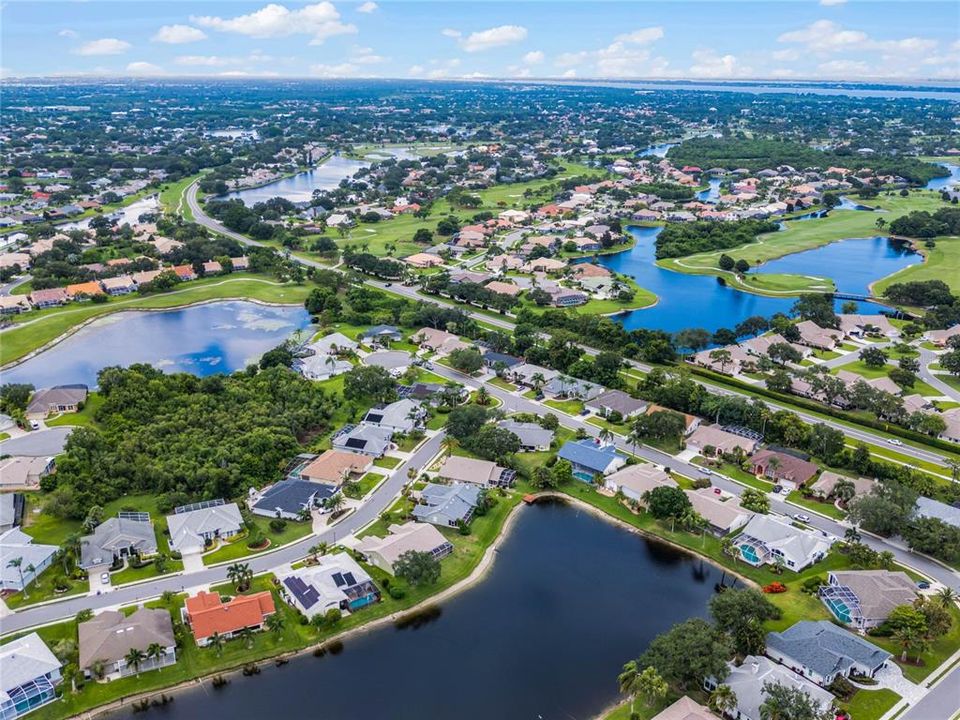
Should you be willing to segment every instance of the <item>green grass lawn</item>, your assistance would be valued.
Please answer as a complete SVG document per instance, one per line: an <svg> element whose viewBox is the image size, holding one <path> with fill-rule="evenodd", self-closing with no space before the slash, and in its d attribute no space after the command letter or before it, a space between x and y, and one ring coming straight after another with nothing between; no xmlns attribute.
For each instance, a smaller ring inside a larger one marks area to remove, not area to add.
<svg viewBox="0 0 960 720"><path fill-rule="evenodd" d="M611 422L605 418L598 416L591 416L586 421L587 423L603 429L604 428L609 430L614 433L623 436L630 434L630 427L628 423L621 423L617 424Z"/></svg>
<svg viewBox="0 0 960 720"><path fill-rule="evenodd" d="M96 392L93 392L89 394L84 406L79 412L62 414L53 418L44 421L47 426L59 426L63 425L74 426L83 426L88 427L96 424L94 418L96 411L103 403L103 397Z"/></svg>
<svg viewBox="0 0 960 720"><path fill-rule="evenodd" d="M229 539L233 542L225 542L217 549L203 556L204 565L211 565L243 558L281 546L309 535L312 531L312 522L286 521L286 527L280 532L274 532L269 526L272 519L254 515L254 522L258 525L263 535L271 541L268 546L256 550L248 548L246 542L246 532Z"/></svg>
<svg viewBox="0 0 960 720"><path fill-rule="evenodd" d="M839 509L831 502L820 502L814 499L805 498L799 491L792 491L787 495L787 500L794 504L821 514L840 520L846 517L846 513Z"/></svg>
<svg viewBox="0 0 960 720"><path fill-rule="evenodd" d="M852 720L878 720L902 698L892 690L884 688L876 690L866 690L858 689L851 700L845 703L840 703L841 707L848 712Z"/></svg>
<svg viewBox="0 0 960 720"><path fill-rule="evenodd" d="M374 460L373 464L378 467L393 469L403 462L400 458L385 456Z"/></svg>
<svg viewBox="0 0 960 720"><path fill-rule="evenodd" d="M512 391L516 390L516 386L499 377L493 377L489 382L493 385L508 391Z"/></svg>
<svg viewBox="0 0 960 720"><path fill-rule="evenodd" d="M836 374L841 370L847 370L868 379L874 379L888 376L889 371L895 367L889 364L879 368L869 366L861 360L855 360L833 369L831 374ZM906 394L919 394L924 397L939 396L943 394L922 380L918 378L912 387L905 390Z"/></svg>
<svg viewBox="0 0 960 720"><path fill-rule="evenodd" d="M583 402L575 399L569 399L567 400L545 400L543 404L559 411L575 416L580 414L584 408Z"/></svg>
<svg viewBox="0 0 960 720"><path fill-rule="evenodd" d="M348 484L344 490L344 494L351 498L360 499L366 496L377 485L385 478L385 475L375 472L367 472L358 482Z"/></svg>
<svg viewBox="0 0 960 720"><path fill-rule="evenodd" d="M920 242L914 246L924 257L924 262L914 264L874 283L871 288L875 294L881 293L893 283L932 280L941 280L949 285L954 294L960 293L960 237L938 237L935 248L927 248Z"/></svg>
<svg viewBox="0 0 960 720"><path fill-rule="evenodd" d="M950 605L949 610L953 620L951 629L945 634L935 639L931 644L929 649L920 655L922 665L917 665L912 662L915 656L912 652L909 656L911 662L905 663L900 662L901 649L892 638L875 637L871 636L870 641L893 654L905 677L913 682L918 683L927 677L960 647L960 610L954 605Z"/></svg>

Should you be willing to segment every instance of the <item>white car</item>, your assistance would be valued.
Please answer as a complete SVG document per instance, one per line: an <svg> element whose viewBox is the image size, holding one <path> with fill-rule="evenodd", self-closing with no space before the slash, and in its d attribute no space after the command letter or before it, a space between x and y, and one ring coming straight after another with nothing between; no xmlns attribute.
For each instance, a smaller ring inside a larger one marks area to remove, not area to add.
<svg viewBox="0 0 960 720"><path fill-rule="evenodd" d="M31 420L30 423L30 428L33 430L39 430L41 426L40 425L39 421L35 420Z"/></svg>
<svg viewBox="0 0 960 720"><path fill-rule="evenodd" d="M109 585L110 583L110 576L108 572L103 572L100 576L101 583L105 585Z"/></svg>
<svg viewBox="0 0 960 720"><path fill-rule="evenodd" d="M890 438L887 440L888 444L895 446L902 446L903 442L898 439L894 438Z"/></svg>
<svg viewBox="0 0 960 720"><path fill-rule="evenodd" d="M794 519L800 522L809 523L811 520L810 516L803 514L795 514Z"/></svg>

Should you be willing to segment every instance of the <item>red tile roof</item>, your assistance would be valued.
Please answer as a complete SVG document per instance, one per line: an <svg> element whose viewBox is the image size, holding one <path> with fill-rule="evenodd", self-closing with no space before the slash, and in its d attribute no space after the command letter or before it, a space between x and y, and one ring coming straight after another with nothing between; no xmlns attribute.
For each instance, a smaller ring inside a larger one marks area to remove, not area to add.
<svg viewBox="0 0 960 720"><path fill-rule="evenodd" d="M195 596L186 598L185 607L188 621L198 642L216 633L223 634L236 632L244 628L262 625L266 616L273 614L276 610L272 594L268 591L247 595L237 596L227 603L223 603L219 594L201 591Z"/></svg>

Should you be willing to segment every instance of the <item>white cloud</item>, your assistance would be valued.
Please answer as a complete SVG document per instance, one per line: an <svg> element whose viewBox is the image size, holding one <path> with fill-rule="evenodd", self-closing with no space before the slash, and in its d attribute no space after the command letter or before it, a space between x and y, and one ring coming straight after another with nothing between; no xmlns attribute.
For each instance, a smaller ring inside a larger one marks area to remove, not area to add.
<svg viewBox="0 0 960 720"><path fill-rule="evenodd" d="M272 71L257 71L235 70L230 71L225 71L217 74L219 77L232 78L259 77L279 77L279 73Z"/></svg>
<svg viewBox="0 0 960 720"><path fill-rule="evenodd" d="M621 42L633 44L647 45L655 42L664 36L664 29L660 26L651 26L653 27L644 28L628 33L617 36L615 40Z"/></svg>
<svg viewBox="0 0 960 720"><path fill-rule="evenodd" d="M126 72L130 74L141 75L160 75L165 73L162 68L152 63L143 61L130 62L126 67Z"/></svg>
<svg viewBox="0 0 960 720"><path fill-rule="evenodd" d="M368 1L363 3L357 7L357 12L365 14L369 14L374 12L379 9L377 2Z"/></svg>
<svg viewBox="0 0 960 720"><path fill-rule="evenodd" d="M545 60L545 54L541 51L531 51L522 56L522 62L527 65L533 65L541 63Z"/></svg>
<svg viewBox="0 0 960 720"><path fill-rule="evenodd" d="M362 47L354 47L350 53L349 62L359 65L370 65L385 63L388 59L377 54L372 48Z"/></svg>
<svg viewBox="0 0 960 720"><path fill-rule="evenodd" d="M152 38L153 42L160 42L170 44L182 44L194 42L206 39L207 35L201 30L188 25L176 24L163 26L156 32Z"/></svg>
<svg viewBox="0 0 960 720"><path fill-rule="evenodd" d="M838 6L846 4L847 0L820 0L819 5L827 7L834 6Z"/></svg>
<svg viewBox="0 0 960 720"><path fill-rule="evenodd" d="M476 52L520 42L526 39L528 33L525 27L514 25L504 25L475 32L460 40L461 47L467 52Z"/></svg>
<svg viewBox="0 0 960 720"><path fill-rule="evenodd" d="M311 75L322 78L334 78L357 77L359 70L358 66L350 63L343 63L339 64L312 64L309 69Z"/></svg>
<svg viewBox="0 0 960 720"><path fill-rule="evenodd" d="M339 13L332 3L326 1L305 6L296 10L291 10L282 5L271 3L252 13L226 19L213 16L190 17L193 22L199 25L220 31L236 33L256 38L279 38L294 35L312 35L310 45L322 44L327 38L339 35L356 33L357 29L354 25L341 22Z"/></svg>
<svg viewBox="0 0 960 720"><path fill-rule="evenodd" d="M564 53L557 57L556 64L560 67L571 67L588 66L585 74L600 77L628 77L657 76L665 74L668 62L661 57L654 57L649 47L665 35L661 26L653 26L618 35L610 45L597 50Z"/></svg>
<svg viewBox="0 0 960 720"><path fill-rule="evenodd" d="M689 77L704 78L725 78L742 77L748 75L752 72L750 68L743 67L734 55L726 54L721 56L711 49L702 49L692 52L693 63L688 70Z"/></svg>
<svg viewBox="0 0 960 720"><path fill-rule="evenodd" d="M310 66L310 74L318 77L329 78L358 77L370 77L374 75L368 68L387 62L388 58L378 55L372 48L356 46L352 49L347 59L343 63L330 64L319 63Z"/></svg>
<svg viewBox="0 0 960 720"><path fill-rule="evenodd" d="M176 57L174 61L176 65L191 66L214 67L220 67L238 64L242 61L238 58L224 57L212 55L211 56L197 55L184 55Z"/></svg>
<svg viewBox="0 0 960 720"><path fill-rule="evenodd" d="M569 79L576 78L577 74L576 70L571 68L562 73L561 77L564 78Z"/></svg>
<svg viewBox="0 0 960 720"><path fill-rule="evenodd" d="M78 37L78 33L71 29L63 29L58 32L58 36L63 37L70 38L74 38Z"/></svg>
<svg viewBox="0 0 960 720"><path fill-rule="evenodd" d="M450 28L446 28L441 31L442 36L459 39L458 38L462 37L462 33L455 29Z"/></svg>
<svg viewBox="0 0 960 720"><path fill-rule="evenodd" d="M823 19L816 21L805 27L781 34L777 39L782 43L801 44L808 52L822 56L841 52L858 51L876 51L907 54L928 52L937 47L938 41L926 38L910 37L897 40L879 40L872 38L863 31L847 29L832 21Z"/></svg>
<svg viewBox="0 0 960 720"><path fill-rule="evenodd" d="M421 65L412 65L407 71L407 76L417 77L421 76L425 73L425 68Z"/></svg>
<svg viewBox="0 0 960 720"><path fill-rule="evenodd" d="M87 56L93 56L114 55L123 54L133 46L129 42L114 38L103 38L96 40L87 42L82 45L76 50L76 54Z"/></svg>

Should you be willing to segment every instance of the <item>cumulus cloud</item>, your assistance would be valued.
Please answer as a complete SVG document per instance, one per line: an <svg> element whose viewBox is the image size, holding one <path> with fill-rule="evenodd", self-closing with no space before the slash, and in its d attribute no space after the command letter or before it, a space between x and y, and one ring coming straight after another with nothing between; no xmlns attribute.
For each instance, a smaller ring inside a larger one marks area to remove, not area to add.
<svg viewBox="0 0 960 720"><path fill-rule="evenodd" d="M311 35L311 45L321 44L330 37L339 35L356 33L357 29L354 25L341 22L340 14L332 3L324 1L293 10L279 4L271 3L252 13L231 18L224 18L213 16L191 16L192 22L205 27L225 32L230 32L257 38L280 38L295 35Z"/></svg>
<svg viewBox="0 0 960 720"><path fill-rule="evenodd" d="M78 37L78 33L71 29L63 29L58 32L58 36L63 37L70 38L74 38Z"/></svg>
<svg viewBox="0 0 960 720"><path fill-rule="evenodd" d="M556 64L560 67L572 67L587 66L587 74L602 77L626 77L657 76L665 74L667 67L667 62L664 58L653 56L650 46L664 36L663 27L654 26L619 35L606 47L594 50L564 53L557 57Z"/></svg>
<svg viewBox="0 0 960 720"><path fill-rule="evenodd" d="M441 31L441 35L452 38L458 39L462 37L462 33L458 30L450 28L446 28Z"/></svg>
<svg viewBox="0 0 960 720"><path fill-rule="evenodd" d="M76 54L84 56L94 56L115 55L122 54L129 50L132 46L129 42L114 38L103 38L84 43L76 50Z"/></svg>
<svg viewBox="0 0 960 720"><path fill-rule="evenodd" d="M162 68L152 63L144 61L130 62L126 67L127 74L142 75L159 75L164 73Z"/></svg>
<svg viewBox="0 0 960 720"><path fill-rule="evenodd" d="M935 48L938 44L936 40L917 37L910 37L897 40L879 40L872 38L863 31L847 29L832 21L823 19L816 21L805 27L781 34L778 38L779 42L787 44L798 44L804 47L806 51L821 56L850 51L874 51L904 53L910 54L927 52Z"/></svg>
<svg viewBox="0 0 960 720"><path fill-rule="evenodd" d="M375 74L368 68L375 65L386 63L389 59L377 54L372 48L356 46L351 49L350 53L344 62L328 64L321 63L310 65L310 74L318 77L327 78L370 77Z"/></svg>
<svg viewBox="0 0 960 720"><path fill-rule="evenodd" d="M153 42L158 42L170 44L184 44L199 41L207 38L206 33L199 29L188 25L176 24L163 26L156 32L152 38Z"/></svg>
<svg viewBox="0 0 960 720"><path fill-rule="evenodd" d="M520 42L526 39L528 32L525 27L514 25L503 25L472 33L460 39L460 45L467 52L476 52Z"/></svg>
<svg viewBox="0 0 960 720"><path fill-rule="evenodd" d="M531 51L522 56L522 62L526 65L533 65L541 63L545 60L545 54L541 51Z"/></svg>
<svg viewBox="0 0 960 720"><path fill-rule="evenodd" d="M243 61L239 58L225 57L213 55L184 55L176 57L174 61L177 65L188 66L217 67L238 64Z"/></svg>
<svg viewBox="0 0 960 720"><path fill-rule="evenodd" d="M701 49L693 52L692 57L693 63L688 70L689 76L699 78L727 78L742 77L748 75L752 72L750 68L743 66L733 54L720 55L711 49Z"/></svg>
<svg viewBox="0 0 960 720"><path fill-rule="evenodd" d="M363 3L357 7L357 11L364 14L369 14L374 12L379 9L377 2L368 1Z"/></svg>
<svg viewBox="0 0 960 720"><path fill-rule="evenodd" d="M819 5L827 7L834 6L838 6L846 4L847 0L820 0Z"/></svg>

